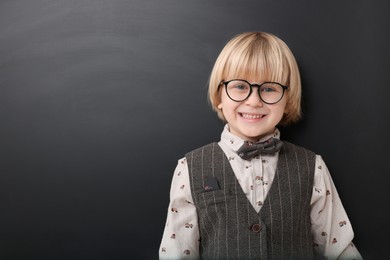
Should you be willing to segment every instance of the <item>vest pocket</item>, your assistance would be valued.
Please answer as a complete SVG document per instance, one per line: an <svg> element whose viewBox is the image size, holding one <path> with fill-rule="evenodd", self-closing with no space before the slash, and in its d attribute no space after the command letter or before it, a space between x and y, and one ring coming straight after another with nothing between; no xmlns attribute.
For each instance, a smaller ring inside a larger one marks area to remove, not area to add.
<svg viewBox="0 0 390 260"><path fill-rule="evenodd" d="M199 193L197 197L200 209L201 208L213 206L218 206L223 205L223 204L228 202L232 197L232 193L230 191L226 190L218 190L216 191L211 191Z"/></svg>

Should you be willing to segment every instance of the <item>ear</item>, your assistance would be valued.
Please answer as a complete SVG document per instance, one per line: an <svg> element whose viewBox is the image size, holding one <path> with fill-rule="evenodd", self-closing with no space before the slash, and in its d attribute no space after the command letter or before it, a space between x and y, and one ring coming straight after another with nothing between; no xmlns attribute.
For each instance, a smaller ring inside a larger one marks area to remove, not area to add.
<svg viewBox="0 0 390 260"><path fill-rule="evenodd" d="M222 110L222 103L221 103L216 107L221 110Z"/></svg>
<svg viewBox="0 0 390 260"><path fill-rule="evenodd" d="M287 105L286 105L284 109L284 114L288 114L290 110Z"/></svg>
<svg viewBox="0 0 390 260"><path fill-rule="evenodd" d="M284 114L287 114L291 112L291 106L288 101L290 100L287 100L287 101L284 108Z"/></svg>

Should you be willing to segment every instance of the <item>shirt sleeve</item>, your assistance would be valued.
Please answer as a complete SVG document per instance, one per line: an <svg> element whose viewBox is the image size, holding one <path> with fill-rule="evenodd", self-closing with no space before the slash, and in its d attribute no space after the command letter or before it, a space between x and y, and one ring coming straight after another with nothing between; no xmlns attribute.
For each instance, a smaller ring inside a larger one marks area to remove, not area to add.
<svg viewBox="0 0 390 260"><path fill-rule="evenodd" d="M159 259L195 259L199 258L199 234L197 213L191 194L188 169L187 163L185 158L179 160L172 179L170 194L170 200L166 223L159 251Z"/></svg>
<svg viewBox="0 0 390 260"><path fill-rule="evenodd" d="M313 193L311 201L311 212L312 232L314 243L315 253L326 259L362 259L362 257L357 249L352 242L354 235L353 229L343 206L331 177L329 172L321 156L317 155L316 158L314 182L313 189Z"/></svg>

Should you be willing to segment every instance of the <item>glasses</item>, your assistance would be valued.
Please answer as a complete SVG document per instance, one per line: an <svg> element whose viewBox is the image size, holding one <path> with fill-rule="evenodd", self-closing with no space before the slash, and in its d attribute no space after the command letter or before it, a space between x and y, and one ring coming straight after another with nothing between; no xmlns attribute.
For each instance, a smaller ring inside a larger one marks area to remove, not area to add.
<svg viewBox="0 0 390 260"><path fill-rule="evenodd" d="M283 98L284 94L288 87L276 82L265 82L261 84L252 84L245 80L239 79L233 79L235 80L222 81L218 87L218 90L222 83L225 87L226 93L230 99L237 102L241 102L247 99L251 94L253 90L253 87L257 87L259 96L262 101L267 104L275 104L279 102Z"/></svg>

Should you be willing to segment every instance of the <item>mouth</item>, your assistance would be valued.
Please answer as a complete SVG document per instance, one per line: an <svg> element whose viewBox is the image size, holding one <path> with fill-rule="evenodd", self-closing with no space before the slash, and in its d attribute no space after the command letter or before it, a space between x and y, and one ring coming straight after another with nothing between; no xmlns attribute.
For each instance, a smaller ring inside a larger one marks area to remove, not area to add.
<svg viewBox="0 0 390 260"><path fill-rule="evenodd" d="M260 119L264 117L266 115L258 114L253 114L243 113L239 113L239 114L242 118L249 119Z"/></svg>

